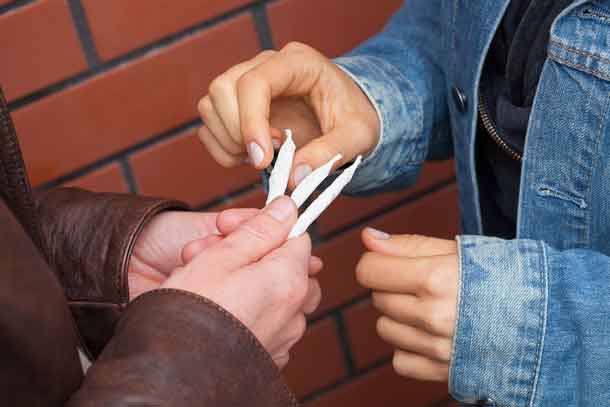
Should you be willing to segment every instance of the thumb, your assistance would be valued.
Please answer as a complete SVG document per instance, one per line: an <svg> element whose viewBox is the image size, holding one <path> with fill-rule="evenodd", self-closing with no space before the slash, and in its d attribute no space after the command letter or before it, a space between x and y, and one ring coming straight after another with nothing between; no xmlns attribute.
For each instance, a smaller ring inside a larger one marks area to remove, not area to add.
<svg viewBox="0 0 610 407"><path fill-rule="evenodd" d="M341 126L320 137L313 140L297 151L294 160L293 169L290 181L290 187L294 188L308 175L314 170L325 164L338 154L342 154L342 159L335 164L334 170L352 161L359 155L368 153L374 147L370 137L364 128L359 130L357 125L352 126Z"/></svg>
<svg viewBox="0 0 610 407"><path fill-rule="evenodd" d="M286 196L282 196L272 202L251 219L243 223L232 233L197 257L193 262L204 268L210 267L227 271L232 271L250 264L259 260L270 252L281 246L286 240L292 227L297 220L297 208L293 201Z"/></svg>
<svg viewBox="0 0 610 407"><path fill-rule="evenodd" d="M195 257L206 249L217 243L222 240L222 237L218 235L211 235L201 239L195 240L189 243L183 248L182 253L182 259L183 265L190 263Z"/></svg>
<svg viewBox="0 0 610 407"><path fill-rule="evenodd" d="M365 246L370 250L379 253L392 256L409 257L418 257L441 256L457 253L457 243L453 240L449 240L430 237L419 235L390 235L384 232L368 227L362 231L362 239Z"/></svg>

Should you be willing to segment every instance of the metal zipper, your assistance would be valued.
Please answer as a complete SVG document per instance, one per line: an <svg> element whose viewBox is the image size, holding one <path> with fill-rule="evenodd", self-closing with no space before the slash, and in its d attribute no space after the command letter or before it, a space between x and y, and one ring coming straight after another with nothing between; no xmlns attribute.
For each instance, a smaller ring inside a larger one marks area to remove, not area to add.
<svg viewBox="0 0 610 407"><path fill-rule="evenodd" d="M501 149L513 159L517 161L522 161L522 154L516 151L507 144L503 140L500 136L493 123L490 116L487 111L487 106L482 91L479 96L479 104L478 108L480 117L484 127L488 134Z"/></svg>

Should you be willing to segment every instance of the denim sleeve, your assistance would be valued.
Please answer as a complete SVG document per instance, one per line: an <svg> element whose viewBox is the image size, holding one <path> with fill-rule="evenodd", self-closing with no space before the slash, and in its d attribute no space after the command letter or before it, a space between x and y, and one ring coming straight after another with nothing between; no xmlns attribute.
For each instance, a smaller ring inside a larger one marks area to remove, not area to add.
<svg viewBox="0 0 610 407"><path fill-rule="evenodd" d="M392 18L385 30L345 56L335 60L336 64L354 79L371 101L378 113L381 125L380 141L375 149L365 160L346 190L350 194L363 194L406 187L415 182L422 163L429 156L448 158L451 154L444 68L445 64L444 39L446 33L443 24L441 0L409 0Z"/></svg>
<svg viewBox="0 0 610 407"><path fill-rule="evenodd" d="M507 241L493 238L464 236L459 238L460 258L460 291L449 386L453 397L465 403L474 403L485 399L491 406L546 406L607 405L610 398L610 285L610 258L600 253L588 250L558 251L539 241L527 240L515 240Z"/></svg>

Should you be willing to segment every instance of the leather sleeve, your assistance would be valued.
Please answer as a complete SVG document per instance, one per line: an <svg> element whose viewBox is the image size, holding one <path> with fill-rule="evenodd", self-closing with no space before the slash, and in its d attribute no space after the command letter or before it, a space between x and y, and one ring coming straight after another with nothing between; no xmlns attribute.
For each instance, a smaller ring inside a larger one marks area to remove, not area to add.
<svg viewBox="0 0 610 407"><path fill-rule="evenodd" d="M179 202L121 194L100 194L73 188L61 188L34 195L42 247L48 262L57 273L86 346L86 352L92 357L97 356L112 334L112 330L122 311L129 301L127 271L132 249L140 233L149 220L162 211L172 209L187 209L186 205Z"/></svg>
<svg viewBox="0 0 610 407"><path fill-rule="evenodd" d="M280 407L297 406L297 401L285 385L271 358L251 332L229 313L205 298L182 291L163 289L150 292L139 297L130 304L117 325L115 333L97 361L89 370L83 385L68 403L68 407L119 406L132 405L178 407L227 407L231 406L266 407Z"/></svg>

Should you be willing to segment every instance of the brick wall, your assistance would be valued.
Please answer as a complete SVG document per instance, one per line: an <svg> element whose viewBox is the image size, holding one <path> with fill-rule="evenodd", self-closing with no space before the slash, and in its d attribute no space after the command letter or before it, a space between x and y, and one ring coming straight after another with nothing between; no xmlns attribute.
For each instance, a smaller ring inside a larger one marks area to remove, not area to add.
<svg viewBox="0 0 610 407"><path fill-rule="evenodd" d="M34 186L43 188L69 184L99 191L118 191L167 196L185 200L201 209L262 205L263 197L256 173L249 169L223 170L213 162L196 139L197 118L196 103L213 77L233 64L255 55L261 49L279 47L294 39L309 43L331 56L340 55L380 29L390 14L400 6L402 0L206 0L0 0L0 82L6 91ZM357 285L352 272L362 249L358 234L363 224L372 224L390 232L422 233L451 238L457 231L456 189L453 183L453 166L451 162L428 164L418 185L408 190L367 199L341 198L314 227L315 252L327 261L321 280L326 295L303 342L296 347L286 373L287 381L308 406L445 406L448 398L445 386L404 380L393 374L390 364L391 352L374 334L376 314L368 302L368 293Z"/></svg>

